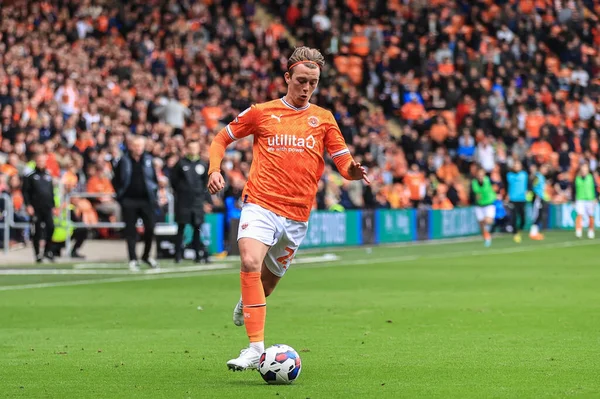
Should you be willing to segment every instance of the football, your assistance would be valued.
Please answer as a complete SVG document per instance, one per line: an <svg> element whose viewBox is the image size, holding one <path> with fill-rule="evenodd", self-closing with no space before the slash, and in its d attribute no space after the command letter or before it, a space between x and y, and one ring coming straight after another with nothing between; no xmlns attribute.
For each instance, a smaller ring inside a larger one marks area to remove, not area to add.
<svg viewBox="0 0 600 399"><path fill-rule="evenodd" d="M290 346L281 344L276 344L266 349L264 353L260 357L258 370L265 381L270 384L290 384L297 379L300 374L302 365L300 357L296 351Z"/></svg>

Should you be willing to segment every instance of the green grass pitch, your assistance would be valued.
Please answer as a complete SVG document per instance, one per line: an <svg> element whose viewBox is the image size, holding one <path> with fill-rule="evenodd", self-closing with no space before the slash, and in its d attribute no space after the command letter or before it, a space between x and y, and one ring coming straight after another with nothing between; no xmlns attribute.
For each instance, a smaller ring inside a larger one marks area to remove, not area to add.
<svg viewBox="0 0 600 399"><path fill-rule="evenodd" d="M489 250L478 241L383 247L327 251L339 255L339 260L294 266L267 303L267 344L286 343L300 352L304 366L298 381L290 386L267 386L256 372L232 373L224 365L246 345L245 331L231 324L231 311L240 293L236 268L146 277L122 275L39 275L16 276L0 275L0 398L421 398L600 398L600 247L591 240L576 241L571 233L551 232L543 242L524 241L518 246L508 237L497 239ZM299 258L316 255L304 252Z"/></svg>

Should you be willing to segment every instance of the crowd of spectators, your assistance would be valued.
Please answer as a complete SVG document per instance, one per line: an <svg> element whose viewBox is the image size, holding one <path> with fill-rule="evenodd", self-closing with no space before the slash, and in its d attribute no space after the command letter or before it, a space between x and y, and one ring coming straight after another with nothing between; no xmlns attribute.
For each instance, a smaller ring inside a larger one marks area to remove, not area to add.
<svg viewBox="0 0 600 399"><path fill-rule="evenodd" d="M314 206L322 210L338 204L346 208L431 206L442 209L469 204L467 181L473 163L478 163L499 180L517 159L529 164L550 163L550 196L556 201L567 201L573 174L580 163L587 160L595 171L598 165L600 122L600 51L599 4L592 0L239 0L129 0L14 0L3 2L0 11L0 190L11 194L16 215L24 218L20 179L31 166L32 153L48 152L48 168L63 189L111 194L112 161L122 154L131 135L149 136L147 151L154 155L161 188L161 204L166 206L169 174L189 138L201 140L204 155L215 133L251 104L283 96L287 88L283 79L287 58L297 44L320 48L328 60L313 102L331 110L357 159L368 167L373 186L344 181L328 164ZM214 198L215 211L234 212L252 160L250 138L232 145L223 165L228 185L224 198ZM76 205L84 220L120 220L120 208L109 195L95 200L79 200Z"/></svg>
<svg viewBox="0 0 600 399"><path fill-rule="evenodd" d="M326 198L337 199L346 207L404 207L424 205L445 209L468 204L468 181L473 163L480 164L501 187L508 169L518 160L531 168L545 163L550 165L548 197L555 202L570 201L572 180L580 164L586 161L597 173L600 129L600 3L590 0L494 0L326 1L276 0L270 9L299 43L324 49L333 64L331 74L343 74L371 102L381 107L386 118L397 121L401 127L399 132L359 124L348 141L353 144L353 150L370 169L374 186L367 188L333 179L334 183L323 187L321 206L326 206ZM354 115L341 101L325 102L343 125L343 119Z"/></svg>

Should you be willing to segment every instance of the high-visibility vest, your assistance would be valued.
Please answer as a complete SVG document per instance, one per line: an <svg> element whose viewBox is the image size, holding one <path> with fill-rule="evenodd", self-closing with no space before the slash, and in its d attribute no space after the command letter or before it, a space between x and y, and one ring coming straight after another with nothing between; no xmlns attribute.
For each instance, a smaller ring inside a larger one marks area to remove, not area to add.
<svg viewBox="0 0 600 399"><path fill-rule="evenodd" d="M70 204L61 211L59 215L53 217L54 225L54 231L52 237L52 241L56 243L60 243L65 242L67 238L73 234L74 229L72 226L68 227L68 220L70 211L74 209L74 206ZM54 194L54 199L55 207L60 208L62 201L57 189L55 189Z"/></svg>

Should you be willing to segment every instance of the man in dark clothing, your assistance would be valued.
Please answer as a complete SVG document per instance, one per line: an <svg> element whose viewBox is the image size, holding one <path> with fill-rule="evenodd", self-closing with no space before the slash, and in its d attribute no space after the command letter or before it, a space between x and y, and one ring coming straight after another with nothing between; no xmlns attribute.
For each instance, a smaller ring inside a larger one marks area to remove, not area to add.
<svg viewBox="0 0 600 399"><path fill-rule="evenodd" d="M40 153L35 156L36 168L24 178L23 187L23 197L27 212L30 216L33 224L34 231L32 240L37 263L42 263L44 257L53 261L54 257L52 250L52 237L54 229L53 215L54 211L54 188L52 177L46 170L47 154ZM44 238L45 243L43 255L40 254L40 240Z"/></svg>
<svg viewBox="0 0 600 399"><path fill-rule="evenodd" d="M152 268L158 268L158 263L150 255L154 232L156 212L158 205L157 192L158 188L157 177L152 162L152 157L145 152L146 138L139 136L133 139L128 153L119 160L114 171L113 184L118 200L121 205L125 229L129 259L129 268L133 271L139 271L139 264L135 249L137 236L136 225L138 218L142 219L144 226L144 252L141 260Z"/></svg>
<svg viewBox="0 0 600 399"><path fill-rule="evenodd" d="M175 262L179 263L182 258L182 245L184 229L188 223L193 227L193 235L192 246L195 252L195 260L198 264L203 260L208 264L208 252L200 238L200 229L203 222L206 208L210 208L211 202L210 196L207 190L208 173L208 165L200 159L200 142L191 140L187 145L187 155L178 161L171 173L170 182L175 194L175 220L179 226L176 238L176 244Z"/></svg>

